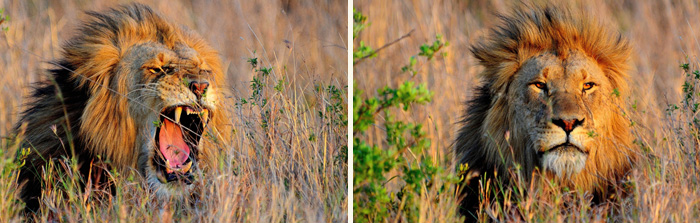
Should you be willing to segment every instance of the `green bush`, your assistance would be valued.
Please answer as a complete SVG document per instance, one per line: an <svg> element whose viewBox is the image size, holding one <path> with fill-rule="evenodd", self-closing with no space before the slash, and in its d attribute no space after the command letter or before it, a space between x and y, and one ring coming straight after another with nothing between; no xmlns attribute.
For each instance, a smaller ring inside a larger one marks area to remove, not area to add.
<svg viewBox="0 0 700 223"><path fill-rule="evenodd" d="M377 96L363 96L363 91L355 87L353 95L353 154L354 176L353 181L354 191L354 220L358 222L383 222L392 217L405 219L412 223L419 220L422 190L436 190L447 193L447 185L458 183L453 173L435 164L432 157L424 151L430 148L432 142L426 135L421 124L401 121L394 118L393 112L399 109L409 113L415 104L425 104L430 102L433 95L424 85L406 81L396 87L386 86L377 90ZM447 44L439 34L433 44L423 44L416 56L410 57L408 64L401 70L416 75L419 70L416 66L419 57L425 57L428 63ZM386 133L379 145L370 144L363 139L368 128L375 125L381 125ZM377 52L360 40L359 46L354 49L353 60L356 65L364 59L377 56ZM369 25L365 23L368 18L354 9L354 28L353 38L357 38L359 33ZM392 181L398 181L399 187L397 192L390 191L387 184ZM441 188L433 188L436 181L445 182ZM384 49L387 45L378 48Z"/></svg>

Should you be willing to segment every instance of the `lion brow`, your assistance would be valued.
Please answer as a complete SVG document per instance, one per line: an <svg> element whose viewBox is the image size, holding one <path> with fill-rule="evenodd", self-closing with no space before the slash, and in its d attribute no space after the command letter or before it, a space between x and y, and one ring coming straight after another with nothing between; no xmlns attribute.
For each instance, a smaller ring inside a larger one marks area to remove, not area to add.
<svg viewBox="0 0 700 223"><path fill-rule="evenodd" d="M175 62L170 63L168 66L182 70L192 74L196 74L200 75L211 74L213 70L199 68L199 65L185 58L183 58Z"/></svg>

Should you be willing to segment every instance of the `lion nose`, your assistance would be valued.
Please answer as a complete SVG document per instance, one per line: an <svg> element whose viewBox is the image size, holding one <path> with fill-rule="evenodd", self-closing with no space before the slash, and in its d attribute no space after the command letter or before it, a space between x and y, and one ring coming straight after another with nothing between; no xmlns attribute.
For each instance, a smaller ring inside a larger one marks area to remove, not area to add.
<svg viewBox="0 0 700 223"><path fill-rule="evenodd" d="M204 93L206 93L207 87L208 89L209 83L206 81L191 81L189 87L192 92L194 92L197 97L197 98L201 98Z"/></svg>
<svg viewBox="0 0 700 223"><path fill-rule="evenodd" d="M585 119L554 119L553 118L552 123L560 127L568 134L574 129L579 126L582 125Z"/></svg>

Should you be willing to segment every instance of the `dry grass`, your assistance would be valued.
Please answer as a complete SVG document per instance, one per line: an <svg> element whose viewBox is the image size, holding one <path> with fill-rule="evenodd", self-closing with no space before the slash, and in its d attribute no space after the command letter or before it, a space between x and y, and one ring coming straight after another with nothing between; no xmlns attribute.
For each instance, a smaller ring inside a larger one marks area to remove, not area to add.
<svg viewBox="0 0 700 223"><path fill-rule="evenodd" d="M341 121L347 118L347 99L345 93L339 93L340 99L326 89L332 85L343 91L347 90L347 2L311 1L206 1L147 1L142 1L176 23L184 25L199 33L221 53L234 102L251 96L251 79L261 76L245 61L256 56L264 67L273 67L272 73L264 79L263 98L268 101L264 107L247 104L239 106L233 104L224 106L234 114L231 118L235 131L232 139L227 139L230 148L223 148L217 165L203 176L194 204L161 206L151 201L152 192L144 190L142 179L133 173L118 173L113 176L118 189L115 196L107 199L95 199L94 195L102 192L70 188L72 177L59 177L48 183L55 186L44 194L43 212L36 216L39 220L60 219L70 222L80 221L93 222L111 221L130 222L188 221L219 222L347 222L347 128ZM59 58L61 43L74 35L85 10L104 10L119 4L111 1L61 1L31 0L0 2L10 20L1 26L10 28L0 36L0 136L10 134L30 91L29 84L44 79L42 70L52 66L46 62ZM11 162L17 148L9 148L3 142L0 163L2 170L0 185L0 222L20 221L14 181L16 167ZM280 90L273 89L283 78L286 82ZM336 101L343 106L328 110Z"/></svg>
<svg viewBox="0 0 700 223"><path fill-rule="evenodd" d="M687 95L681 90L687 75L679 65L689 63L691 72L697 69L700 62L700 3L696 1L636 1L572 0L565 4L574 9L593 14L604 25L615 27L631 40L634 49L630 82L632 93L626 96L630 119L636 124L632 128L639 146L643 158L631 174L632 196L620 201L590 208L587 202L574 194L546 191L525 196L513 194L514 202L488 204L482 209L481 216L497 220L552 221L587 221L608 220L642 222L686 221L700 218L700 167L697 131L697 125L688 125L697 117L697 113L683 107L680 102ZM458 127L457 123L465 108L463 102L471 98L479 81L476 77L481 68L469 51L469 46L497 22L493 13L507 13L515 1L500 0L490 1L374 1L358 0L353 3L355 9L368 16L369 27L357 38L376 48L392 41L415 29L411 36L384 50L374 59L365 61L353 68L356 88L365 90L365 94L376 94L374 89L387 85L396 86L406 80L425 83L436 95L428 105L415 107L411 113L403 113L400 117L405 120L424 124L433 143L430 154L449 154L453 138ZM445 49L448 55L422 66L418 76L412 77L400 70L408 61L408 56L417 54L419 45L433 41L435 34L442 34L451 44ZM444 208L457 208L457 203L447 205L424 201L422 209L432 217L425 220L452 221L456 219L433 213L448 213ZM368 129L367 142L381 145L384 133L381 128ZM676 104L681 108L668 115L669 104ZM450 168L452 164L443 163L443 167ZM697 80L690 80L690 84L697 84ZM695 92L693 98L699 97Z"/></svg>

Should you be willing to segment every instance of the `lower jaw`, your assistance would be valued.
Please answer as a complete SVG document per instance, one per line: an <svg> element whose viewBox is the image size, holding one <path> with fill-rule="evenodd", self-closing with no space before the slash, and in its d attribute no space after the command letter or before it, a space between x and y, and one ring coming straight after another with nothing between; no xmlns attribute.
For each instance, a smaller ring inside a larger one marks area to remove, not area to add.
<svg viewBox="0 0 700 223"><path fill-rule="evenodd" d="M154 197L157 201L165 202L178 201L189 198L192 193L196 188L196 184L187 184L180 182L169 182L163 183L155 176L149 179L148 184L149 190L153 193Z"/></svg>
<svg viewBox="0 0 700 223"><path fill-rule="evenodd" d="M154 160L152 160L154 166L153 170L158 181L162 184L174 184L191 185L194 181L194 176L193 172L196 167L197 166L193 164L188 172L182 173L173 172L168 174L165 170L165 167L161 166ZM194 161L189 161L192 162Z"/></svg>
<svg viewBox="0 0 700 223"><path fill-rule="evenodd" d="M163 171L158 171L157 176L158 180L163 184L182 184L189 185L193 183L194 181L194 177L192 173L180 174L168 174L161 172Z"/></svg>

